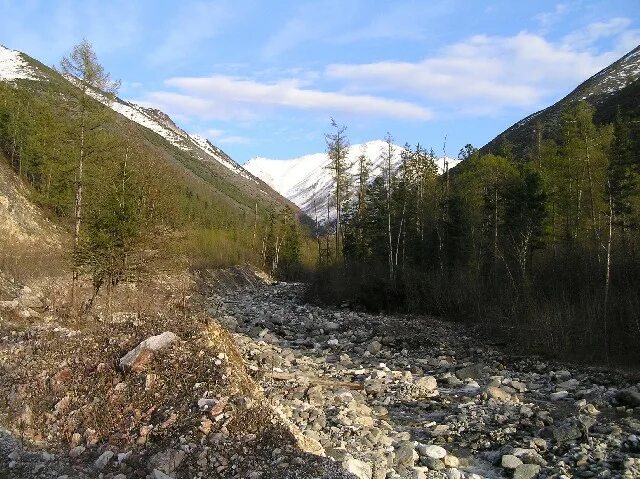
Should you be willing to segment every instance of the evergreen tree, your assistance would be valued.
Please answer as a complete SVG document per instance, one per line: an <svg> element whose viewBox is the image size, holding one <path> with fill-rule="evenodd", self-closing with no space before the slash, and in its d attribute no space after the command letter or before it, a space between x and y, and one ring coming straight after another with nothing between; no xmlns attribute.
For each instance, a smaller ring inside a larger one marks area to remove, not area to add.
<svg viewBox="0 0 640 479"><path fill-rule="evenodd" d="M333 132L325 135L329 160L329 168L332 174L334 182L334 196L336 217L335 238L335 260L338 261L338 255L340 251L340 241L343 234L342 227L342 212L345 205L349 198L349 185L350 181L348 159L349 146L349 141L346 135L346 126L339 126L332 117L331 122Z"/></svg>
<svg viewBox="0 0 640 479"><path fill-rule="evenodd" d="M80 237L82 219L84 173L89 135L96 130L99 124L103 122L103 118L97 118L96 113L103 109L102 105L93 99L91 95L115 95L119 84L111 81L109 75L100 64L91 44L85 38L78 45L74 46L70 55L62 59L60 66L61 72L77 85L79 93L76 106L78 119L77 132L74 138L78 147L78 159L75 182L74 229L74 252L77 256ZM74 281L77 277L77 271L74 275Z"/></svg>

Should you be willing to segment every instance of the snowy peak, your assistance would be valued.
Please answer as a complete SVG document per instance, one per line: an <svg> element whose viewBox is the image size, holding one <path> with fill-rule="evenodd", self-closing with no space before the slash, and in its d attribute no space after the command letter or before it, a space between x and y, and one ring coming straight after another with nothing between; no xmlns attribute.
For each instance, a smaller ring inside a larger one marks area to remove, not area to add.
<svg viewBox="0 0 640 479"><path fill-rule="evenodd" d="M640 45L615 62L593 76L573 91L571 95L582 94L581 99L586 99L594 95L596 96L611 95L618 91L623 89L640 78Z"/></svg>
<svg viewBox="0 0 640 479"><path fill-rule="evenodd" d="M12 81L20 79L29 80L36 80L40 79L40 75L25 60L20 52L6 48L2 45L0 45L0 81Z"/></svg>
<svg viewBox="0 0 640 479"><path fill-rule="evenodd" d="M329 166L329 158L326 152L305 155L297 158L280 160L261 157L255 157L244 164L245 169L265 182L275 190L301 208L307 215L320 221L330 221L335 213L330 206L333 184L332 175ZM350 166L350 174L355 178L358 171L358 158L363 152L370 162L372 178L381 174L383 170L383 154L387 147L387 142L380 140L374 140L363 144L356 144L351 146L348 153L347 161ZM400 164L402 147L393 144L393 167L397 168ZM445 158L438 158L437 162L441 172L445 169ZM457 164L457 160L448 158L448 166L452 167Z"/></svg>

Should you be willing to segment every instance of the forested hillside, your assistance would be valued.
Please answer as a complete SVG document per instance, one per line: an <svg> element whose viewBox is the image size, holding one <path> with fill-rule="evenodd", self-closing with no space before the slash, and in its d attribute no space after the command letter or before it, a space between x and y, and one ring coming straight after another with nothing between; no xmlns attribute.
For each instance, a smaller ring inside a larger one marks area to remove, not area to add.
<svg viewBox="0 0 640 479"><path fill-rule="evenodd" d="M619 112L624 116L636 116L640 114L640 107L638 99L640 94L640 46L639 46L585 81L563 98L554 104L525 118L498 135L481 149L481 153L490 153L499 154L507 144L519 158L533 159L538 155L544 141L551 139L557 142L562 140L562 113L581 101L585 101L594 108L593 117L595 125L612 124Z"/></svg>
<svg viewBox="0 0 640 479"><path fill-rule="evenodd" d="M483 154L469 145L460 152L461 165L439 177L434 155L418 146L403 148L401 166L395 170L389 161L381 176L371 179L368 164L363 161L354 184L343 175L345 131L342 127L327 138L334 175L334 194L338 220L333 237L318 242L319 254L325 265L310 293L317 299L352 302L374 310L426 312L484 324L489 332L527 347L564 357L638 364L640 296L637 286L640 280L639 238L640 214L640 122L637 114L618 112L613 122L598 125L594 121L594 108L584 101L571 104L560 114L558 139L544 137L534 158L519 156L506 143L499 154ZM357 189L355 202L343 192ZM388 160L394 149L390 142Z"/></svg>
<svg viewBox="0 0 640 479"><path fill-rule="evenodd" d="M301 230L297 209L263 183L234 165L222 151L203 141L200 146L166 117L161 119L175 132L177 140L173 142L148 128L117 113L131 111L132 106L116 98L117 84L109 79L88 43L82 42L62 63L59 73L20 53L16 69L23 72L17 77L0 83L0 149L19 178L29 186L31 199L48 212L49 216L71 232L74 270L90 273L97 288L104 283L113 283L133 273L148 260L149 253L162 251L185 255L192 265L218 265L250 262L275 273L297 270L300 259ZM183 147L180 141L191 141L190 148ZM147 111L148 118L162 114Z"/></svg>

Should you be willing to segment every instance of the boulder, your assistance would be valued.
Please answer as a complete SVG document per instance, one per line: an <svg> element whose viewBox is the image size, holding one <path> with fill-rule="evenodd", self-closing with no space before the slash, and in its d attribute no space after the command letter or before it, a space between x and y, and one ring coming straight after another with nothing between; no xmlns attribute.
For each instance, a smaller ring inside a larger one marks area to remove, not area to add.
<svg viewBox="0 0 640 479"><path fill-rule="evenodd" d="M478 380L479 379L486 375L486 371L487 367L482 364L472 364L474 365L467 366L460 369L455 372L456 377L461 380L470 379Z"/></svg>
<svg viewBox="0 0 640 479"><path fill-rule="evenodd" d="M513 479L534 479L538 474L540 470L540 466L536 464L522 464L516 468L514 472Z"/></svg>
<svg viewBox="0 0 640 479"><path fill-rule="evenodd" d="M348 457L342 464L344 469L354 475L359 479L372 479L373 474L371 465L363 461L356 459L352 457Z"/></svg>
<svg viewBox="0 0 640 479"><path fill-rule="evenodd" d="M524 463L516 456L509 454L506 455L502 456L501 462L501 466L506 469L514 470L518 467Z"/></svg>
<svg viewBox="0 0 640 479"><path fill-rule="evenodd" d="M184 459L185 455L184 451L171 448L157 453L150 458L149 463L149 468L157 470L166 474L170 474L176 470Z"/></svg>
<svg viewBox="0 0 640 479"><path fill-rule="evenodd" d="M447 451L443 447L436 445L427 445L420 444L418 447L418 452L423 456L434 459L443 459L447 455Z"/></svg>
<svg viewBox="0 0 640 479"><path fill-rule="evenodd" d="M121 369L127 371L141 371L151 359L154 352L165 348L175 341L179 339L174 333L167 331L158 335L150 337L144 340L137 346L120 359L119 364Z"/></svg>

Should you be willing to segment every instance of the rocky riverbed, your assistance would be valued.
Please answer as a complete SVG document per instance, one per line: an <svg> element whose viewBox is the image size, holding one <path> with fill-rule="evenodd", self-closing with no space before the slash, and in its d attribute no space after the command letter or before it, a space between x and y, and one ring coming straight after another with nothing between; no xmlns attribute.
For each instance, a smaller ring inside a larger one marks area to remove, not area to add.
<svg viewBox="0 0 640 479"><path fill-rule="evenodd" d="M516 357L465 327L429 317L379 316L342 309L322 308L304 303L302 285L277 283L234 289L224 294L208 294L209 312L232 331L252 374L263 388L270 403L309 437L321 443L324 453L360 479L407 478L471 479L509 477L516 479L551 478L640 478L640 384L614 371L561 364L535 357Z"/></svg>
<svg viewBox="0 0 640 479"><path fill-rule="evenodd" d="M322 478L377 479L389 478L494 479L575 478L628 479L640 477L640 383L617 371L562 364L536 357L522 356L469 327L429 317L377 315L305 304L303 284L272 283L248 270L217 271L196 281L186 276L161 278L141 292L133 284L120 287L116 310L107 314L99 304L80 321L57 314L50 300L26 287L11 290L7 301L0 301L0 426L0 465L0 478L83 479L172 479L223 477L238 479ZM137 312L141 298L147 299L143 312Z"/></svg>

